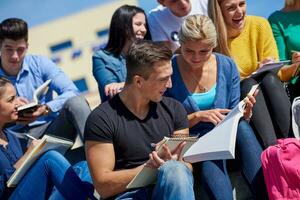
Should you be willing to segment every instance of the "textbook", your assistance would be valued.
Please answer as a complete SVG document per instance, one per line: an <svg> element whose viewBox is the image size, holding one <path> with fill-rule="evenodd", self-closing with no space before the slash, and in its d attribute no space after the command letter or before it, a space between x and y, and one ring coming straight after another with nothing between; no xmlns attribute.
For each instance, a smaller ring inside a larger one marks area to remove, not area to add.
<svg viewBox="0 0 300 200"><path fill-rule="evenodd" d="M21 106L17 108L18 114L18 115L22 116L25 112L26 113L34 112L37 108L39 104L39 97L47 92L48 88L49 83L50 85L51 79L49 79L40 86L34 91L33 97L33 101L27 104Z"/></svg>
<svg viewBox="0 0 300 200"><path fill-rule="evenodd" d="M126 188L129 189L135 188L142 187L155 183L158 171L158 170L154 168L144 167L132 180L127 186ZM162 141L158 143L158 152L162 150L163 143L164 144L165 144L172 150L181 142L185 140L186 144L183 149L182 153L183 153L194 143L198 140L198 137L165 137Z"/></svg>
<svg viewBox="0 0 300 200"><path fill-rule="evenodd" d="M275 72L273 73L278 73L279 70L285 65L291 62L289 61L291 60L284 60L282 61L281 61L270 63L265 64L259 68L250 75L250 77L255 77L263 73L263 72L270 71Z"/></svg>
<svg viewBox="0 0 300 200"><path fill-rule="evenodd" d="M214 128L203 136L188 149L183 156L184 161L191 163L199 162L207 160L212 160L235 159L235 149L237 129L239 121L243 114L245 106L245 101L240 101L238 105L232 109L220 123ZM259 84L253 86L248 94L253 95L257 88Z"/></svg>
<svg viewBox="0 0 300 200"><path fill-rule="evenodd" d="M55 150L63 154L64 153L73 145L73 142L68 140L59 138L55 136L45 135L44 135L39 144L33 148L33 149L21 165L12 175L9 179L7 183L7 187L15 187L33 164L42 154L49 150Z"/></svg>

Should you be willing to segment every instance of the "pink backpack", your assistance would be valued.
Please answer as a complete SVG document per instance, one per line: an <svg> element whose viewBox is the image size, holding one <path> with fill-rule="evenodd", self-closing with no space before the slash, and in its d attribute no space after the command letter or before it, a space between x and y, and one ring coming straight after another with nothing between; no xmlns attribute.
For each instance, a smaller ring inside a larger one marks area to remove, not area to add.
<svg viewBox="0 0 300 200"><path fill-rule="evenodd" d="M277 144L269 147L262 153L261 158L264 176L270 200L300 199L300 141L294 138L278 139Z"/></svg>

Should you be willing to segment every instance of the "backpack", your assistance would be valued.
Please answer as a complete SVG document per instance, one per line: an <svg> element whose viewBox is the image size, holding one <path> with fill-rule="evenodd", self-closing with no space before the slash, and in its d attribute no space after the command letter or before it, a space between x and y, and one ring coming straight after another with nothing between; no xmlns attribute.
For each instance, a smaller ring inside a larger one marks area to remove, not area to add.
<svg viewBox="0 0 300 200"><path fill-rule="evenodd" d="M261 157L263 172L268 193L270 200L277 200L296 199L300 199L300 141L295 138L277 139L277 144L269 147L262 153Z"/></svg>

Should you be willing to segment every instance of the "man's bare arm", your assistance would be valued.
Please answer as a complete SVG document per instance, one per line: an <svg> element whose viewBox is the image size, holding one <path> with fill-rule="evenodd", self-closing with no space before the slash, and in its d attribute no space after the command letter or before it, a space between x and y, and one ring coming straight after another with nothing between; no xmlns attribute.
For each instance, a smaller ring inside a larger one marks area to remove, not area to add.
<svg viewBox="0 0 300 200"><path fill-rule="evenodd" d="M114 171L115 161L115 156L113 144L109 143L104 143L89 141L85 142L86 150L86 156L90 171L93 181L95 188L102 198L106 198L120 193L125 191L127 185L134 177L143 167L143 165L132 169L128 169L124 170Z"/></svg>

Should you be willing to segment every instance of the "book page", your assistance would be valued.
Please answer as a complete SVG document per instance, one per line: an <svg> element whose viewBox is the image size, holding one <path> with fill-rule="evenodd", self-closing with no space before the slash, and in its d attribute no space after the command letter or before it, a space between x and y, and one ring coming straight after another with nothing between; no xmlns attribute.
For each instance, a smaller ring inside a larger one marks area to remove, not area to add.
<svg viewBox="0 0 300 200"><path fill-rule="evenodd" d="M208 160L231 159L235 159L235 151L234 153L235 145L235 141L238 123L243 114L238 108L233 110L237 112L233 112L230 116L225 118L221 123L209 132L204 135L205 136L200 137L198 141L191 146L183 156L184 161L192 163Z"/></svg>
<svg viewBox="0 0 300 200"><path fill-rule="evenodd" d="M39 97L47 92L48 88L49 83L50 85L51 79L50 79L45 82L35 90L33 96L33 100L34 102L38 102Z"/></svg>
<svg viewBox="0 0 300 200"><path fill-rule="evenodd" d="M49 79L40 86L34 91L33 97L33 101L29 103L22 106L19 106L17 109L18 113L19 111L26 112L32 112L36 109L38 104L39 104L38 100L40 96L46 93L48 89L48 85L50 84L51 80L52 79Z"/></svg>
<svg viewBox="0 0 300 200"><path fill-rule="evenodd" d="M21 112L33 112L37 109L38 103L36 102L32 102L27 104L26 104L17 108L17 111L19 112L23 111Z"/></svg>

